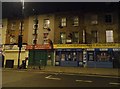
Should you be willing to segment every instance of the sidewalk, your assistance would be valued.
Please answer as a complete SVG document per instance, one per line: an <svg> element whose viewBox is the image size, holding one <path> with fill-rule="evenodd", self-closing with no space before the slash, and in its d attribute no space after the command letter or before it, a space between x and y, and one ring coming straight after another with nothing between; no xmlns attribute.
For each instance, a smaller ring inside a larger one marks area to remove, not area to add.
<svg viewBox="0 0 120 89"><path fill-rule="evenodd" d="M35 69L30 68L26 69L19 69L22 70L31 71L35 72L33 71L46 72L53 72L64 73L79 74L84 74L88 75L86 74L91 75L100 75L115 76L119 76L120 78L120 69L108 68L90 68L76 67L67 67L53 66L47 66L43 69L39 70L39 68ZM3 68L3 70L7 70L7 68ZM11 68L10 70L12 70Z"/></svg>
<svg viewBox="0 0 120 89"><path fill-rule="evenodd" d="M52 66L54 67L50 66L48 66L44 69L40 71L53 72L66 73L72 73L85 74L98 75L102 75L115 76L119 76L120 78L120 69L106 68L89 68L75 67L62 67L54 66L56 67Z"/></svg>

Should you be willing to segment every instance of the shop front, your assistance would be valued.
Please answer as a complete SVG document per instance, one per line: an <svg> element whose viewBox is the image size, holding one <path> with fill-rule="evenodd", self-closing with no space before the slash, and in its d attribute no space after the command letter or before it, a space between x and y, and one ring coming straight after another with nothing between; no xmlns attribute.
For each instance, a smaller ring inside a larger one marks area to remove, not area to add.
<svg viewBox="0 0 120 89"><path fill-rule="evenodd" d="M51 47L50 46L46 44L47 45L35 45L33 49L33 45L28 45L26 48L26 50L29 50L28 61L28 67L34 67L39 66L37 67L42 66L53 65L53 51L51 51Z"/></svg>
<svg viewBox="0 0 120 89"><path fill-rule="evenodd" d="M84 67L101 68L116 68L120 67L119 64L120 66L120 55L119 57L120 51L119 44L56 44L54 45L55 53L55 65L58 66L75 66L80 67L78 66Z"/></svg>
<svg viewBox="0 0 120 89"><path fill-rule="evenodd" d="M97 48L93 49L93 51L89 51L91 50L87 51L87 66L90 67L104 68L113 68L113 50L109 48L110 49L102 48Z"/></svg>
<svg viewBox="0 0 120 89"><path fill-rule="evenodd" d="M83 66L82 53L82 49L71 49L73 48L69 49L71 48L68 48L64 49L58 49L54 52L56 52L55 63L56 66L72 66L76 67L79 66Z"/></svg>

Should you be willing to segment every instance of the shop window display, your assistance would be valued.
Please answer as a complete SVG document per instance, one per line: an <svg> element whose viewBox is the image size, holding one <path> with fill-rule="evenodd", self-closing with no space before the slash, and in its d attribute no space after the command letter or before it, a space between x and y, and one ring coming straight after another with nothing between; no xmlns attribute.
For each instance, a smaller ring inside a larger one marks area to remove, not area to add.
<svg viewBox="0 0 120 89"><path fill-rule="evenodd" d="M77 53L75 52L70 52L66 53L66 61L77 61Z"/></svg>
<svg viewBox="0 0 120 89"><path fill-rule="evenodd" d="M61 54L61 61L65 61L65 54Z"/></svg>
<svg viewBox="0 0 120 89"><path fill-rule="evenodd" d="M109 53L107 52L101 52L97 54L97 61L103 61L101 62L111 61L111 57Z"/></svg>
<svg viewBox="0 0 120 89"><path fill-rule="evenodd" d="M88 55L88 60L90 61L94 61L94 53L93 52L89 52Z"/></svg>

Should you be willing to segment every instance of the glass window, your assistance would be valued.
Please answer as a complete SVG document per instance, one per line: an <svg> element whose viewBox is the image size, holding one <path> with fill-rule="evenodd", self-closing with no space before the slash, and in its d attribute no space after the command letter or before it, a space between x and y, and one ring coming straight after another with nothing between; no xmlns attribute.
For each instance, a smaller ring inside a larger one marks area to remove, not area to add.
<svg viewBox="0 0 120 89"><path fill-rule="evenodd" d="M92 32L91 30L92 42L93 43L97 43L98 41L98 31L94 30Z"/></svg>
<svg viewBox="0 0 120 89"><path fill-rule="evenodd" d="M98 15L92 15L91 18L91 24L98 24Z"/></svg>
<svg viewBox="0 0 120 89"><path fill-rule="evenodd" d="M24 30L24 23L22 23L22 30ZM19 30L21 30L21 23L20 21Z"/></svg>
<svg viewBox="0 0 120 89"><path fill-rule="evenodd" d="M107 52L101 51L103 52L100 52L96 53L97 57L96 60L99 61L105 62L106 61L111 61L111 55Z"/></svg>
<svg viewBox="0 0 120 89"><path fill-rule="evenodd" d="M113 30L107 30L106 33L106 42L114 42L113 37Z"/></svg>
<svg viewBox="0 0 120 89"><path fill-rule="evenodd" d="M44 27L42 28L49 28L50 26L50 20L48 19L44 19L44 26L43 24Z"/></svg>
<svg viewBox="0 0 120 89"><path fill-rule="evenodd" d="M73 20L73 26L79 26L79 18L78 17L74 17Z"/></svg>
<svg viewBox="0 0 120 89"><path fill-rule="evenodd" d="M73 37L72 42L75 43L79 43L79 32L73 32Z"/></svg>
<svg viewBox="0 0 120 89"><path fill-rule="evenodd" d="M61 55L61 61L65 61L65 54L64 51Z"/></svg>
<svg viewBox="0 0 120 89"><path fill-rule="evenodd" d="M105 22L107 23L111 23L112 21L112 15L108 14L106 15L105 16Z"/></svg>
<svg viewBox="0 0 120 89"><path fill-rule="evenodd" d="M10 38L10 42L11 44L16 43L16 37L13 35L11 35Z"/></svg>
<svg viewBox="0 0 120 89"><path fill-rule="evenodd" d="M94 52L88 52L88 60L90 61L94 61Z"/></svg>
<svg viewBox="0 0 120 89"><path fill-rule="evenodd" d="M62 27L66 26L66 18L62 18L61 21L61 25Z"/></svg>
<svg viewBox="0 0 120 89"><path fill-rule="evenodd" d="M81 61L82 63L83 59L83 53L82 52L78 52L79 61Z"/></svg>
<svg viewBox="0 0 120 89"><path fill-rule="evenodd" d="M56 52L55 61L60 61L60 58L59 51Z"/></svg>
<svg viewBox="0 0 120 89"><path fill-rule="evenodd" d="M61 34L60 32L60 42L63 44L67 43L66 42L66 35L63 31Z"/></svg>
<svg viewBox="0 0 120 89"><path fill-rule="evenodd" d="M11 26L11 30L15 30L15 23L12 23Z"/></svg>

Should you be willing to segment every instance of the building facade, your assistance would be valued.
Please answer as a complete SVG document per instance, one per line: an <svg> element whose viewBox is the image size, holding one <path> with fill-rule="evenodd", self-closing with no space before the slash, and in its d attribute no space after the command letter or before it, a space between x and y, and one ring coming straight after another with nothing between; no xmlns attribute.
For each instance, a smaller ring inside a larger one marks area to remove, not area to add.
<svg viewBox="0 0 120 89"><path fill-rule="evenodd" d="M112 68L119 64L120 62L119 58L120 48L120 41L119 37L120 37L119 17L119 13L118 6L117 6L113 4L113 8L110 4L107 4L108 6L100 8L83 8L79 10L73 11L58 12L45 14L41 14L36 16L30 16L26 18L24 18L24 22L22 30L23 40L23 44L20 63L21 65L22 61L28 58L28 64L29 66L29 61L31 62L34 57L33 52L35 50L35 55L40 55L38 56L34 56L37 57L33 60L38 60L35 62L39 62L42 57L42 53L48 57L44 57L44 60L46 60L46 63L51 64L57 66L74 66L81 67L85 66L90 67L108 67ZM18 36L20 32L21 28L21 20L19 19L9 19L7 20L6 29L6 33L4 37L5 44L4 46L5 60L4 64L6 65L6 60L11 60L11 58L14 62L14 65L17 65L18 49L17 45L18 43ZM51 51L49 47L44 45L49 45L48 40L51 40L54 46L53 45L54 50ZM35 21L36 17L38 21L38 26L36 32L35 29ZM33 41L37 41L35 46ZM31 49L34 45L35 49ZM49 61L49 56L51 56L51 58ZM27 50L25 50L27 45ZM12 53L15 52L15 54ZM16 55L14 56L11 55ZM32 57L30 56L33 55Z"/></svg>
<svg viewBox="0 0 120 89"><path fill-rule="evenodd" d="M113 5L113 7L111 6L110 8L110 4L106 4L108 5L105 7L97 8L99 7L89 8L84 8L78 11L72 11L60 13L56 13L55 16L55 34L59 34L54 37L58 39L55 39L55 44L59 44L54 46L57 48L55 49L56 55L55 62L56 60L55 65L64 66L79 66L98 67L108 67L113 68L115 64L116 63L120 63L120 61L116 54L119 54L120 48L119 50L119 45L120 41L119 36L120 31L119 24L119 14L118 7Z"/></svg>

